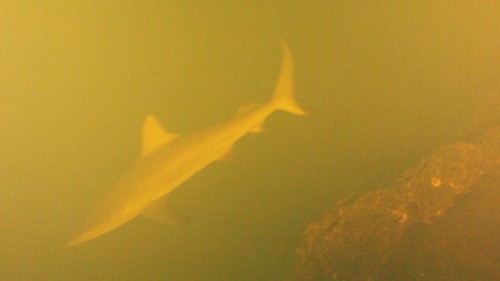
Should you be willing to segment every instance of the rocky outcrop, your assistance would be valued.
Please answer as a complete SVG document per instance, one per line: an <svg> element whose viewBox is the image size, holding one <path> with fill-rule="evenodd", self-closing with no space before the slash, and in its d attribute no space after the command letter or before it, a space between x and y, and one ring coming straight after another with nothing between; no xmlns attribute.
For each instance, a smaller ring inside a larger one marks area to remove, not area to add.
<svg viewBox="0 0 500 281"><path fill-rule="evenodd" d="M379 190L343 199L319 221L311 223L307 229L304 243L298 251L298 263L296 267L296 280L436 280L500 280L500 214L499 210L500 196L500 128L492 130L475 143L457 143L436 149L428 159L423 160L418 166L405 173L391 188Z"/></svg>

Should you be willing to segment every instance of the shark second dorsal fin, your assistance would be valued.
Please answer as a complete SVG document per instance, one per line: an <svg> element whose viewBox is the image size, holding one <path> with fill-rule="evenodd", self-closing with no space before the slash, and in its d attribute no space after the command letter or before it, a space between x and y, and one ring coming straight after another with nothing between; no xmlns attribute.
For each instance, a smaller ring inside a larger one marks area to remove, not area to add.
<svg viewBox="0 0 500 281"><path fill-rule="evenodd" d="M170 142L180 135L167 132L162 127L158 121L154 116L150 115L146 117L143 125L142 140L142 151L141 155L144 156L155 150L162 145L166 144Z"/></svg>
<svg viewBox="0 0 500 281"><path fill-rule="evenodd" d="M238 115L244 114L248 112L254 108L258 106L258 104L254 103L246 105L240 107L237 112L237 116Z"/></svg>

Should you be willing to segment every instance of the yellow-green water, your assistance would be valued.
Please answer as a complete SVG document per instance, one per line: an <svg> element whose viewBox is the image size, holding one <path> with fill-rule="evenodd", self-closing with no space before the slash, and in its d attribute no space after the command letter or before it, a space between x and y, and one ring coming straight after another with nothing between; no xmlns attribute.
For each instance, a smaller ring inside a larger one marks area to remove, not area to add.
<svg viewBox="0 0 500 281"><path fill-rule="evenodd" d="M498 63L500 12L496 1L440 1L430 3L403 1L218 1L203 5L194 1L83 1L6 1L0 2L0 215L0 280L26 281L37 280L283 280L293 269L296 251L308 222L318 218L343 195L389 185L392 180L435 147L458 139L461 131L466 130L468 117L485 97L499 92ZM171 194L171 203L194 221L189 226L167 226L139 218L104 236L65 251L62 247L71 232L111 184L139 157L141 124L146 115L153 114L172 132L188 133L232 117L241 105L269 100L279 71L281 56L279 37L287 40L295 59L295 96L312 115L302 118L278 112L268 119L261 134L247 136L238 143L228 160L211 165Z"/></svg>

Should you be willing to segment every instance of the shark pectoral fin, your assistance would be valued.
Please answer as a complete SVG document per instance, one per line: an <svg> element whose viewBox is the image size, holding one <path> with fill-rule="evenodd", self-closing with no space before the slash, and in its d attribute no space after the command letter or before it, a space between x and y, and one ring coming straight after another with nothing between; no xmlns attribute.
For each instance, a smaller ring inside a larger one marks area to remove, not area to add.
<svg viewBox="0 0 500 281"><path fill-rule="evenodd" d="M142 148L142 157L150 153L155 150L162 145L170 142L180 135L176 134L170 133L163 129L157 119L154 116L150 115L146 117L143 125Z"/></svg>
<svg viewBox="0 0 500 281"><path fill-rule="evenodd" d="M146 208L142 212L141 214L153 220L161 223L170 224L189 224L192 222L186 215L172 207L164 198L160 198L152 203Z"/></svg>

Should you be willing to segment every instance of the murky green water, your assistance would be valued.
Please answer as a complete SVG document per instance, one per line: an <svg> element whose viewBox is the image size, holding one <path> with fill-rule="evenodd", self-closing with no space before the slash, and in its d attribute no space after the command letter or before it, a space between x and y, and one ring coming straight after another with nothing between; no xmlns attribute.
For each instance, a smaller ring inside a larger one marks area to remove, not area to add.
<svg viewBox="0 0 500 281"><path fill-rule="evenodd" d="M441 1L437 3L409 3L398 1L341 1L334 2L274 1L219 1L215 4L200 4L193 1L141 2L84 2L52 1L41 3L6 0L0 3L0 247L0 280L38 280L286 280L295 263L295 251L309 222L319 217L345 194L386 186L435 147L458 139L468 126L469 116L486 96L498 92L498 27L500 15L495 1ZM142 121L149 114L154 114L169 131L185 134L231 118L243 104L268 101L274 89L281 61L280 37L286 39L293 53L295 65L295 96L311 114L301 118L280 112L269 117L262 134L252 134L239 141L228 159L209 166L169 195L173 205L193 220L193 224L169 227L140 217L108 234L68 250L61 249L73 229L112 183L139 157Z"/></svg>

